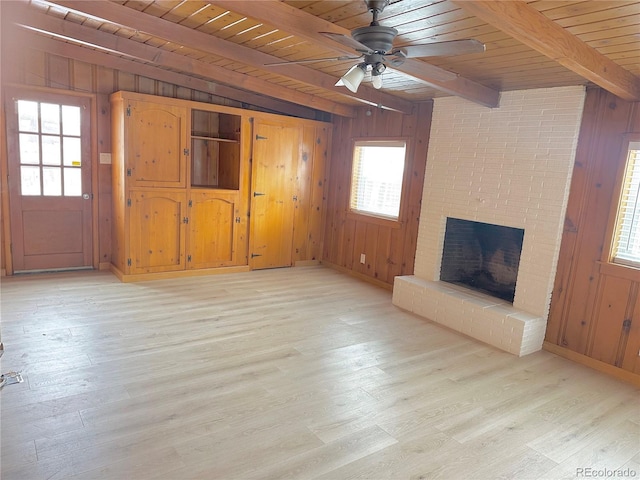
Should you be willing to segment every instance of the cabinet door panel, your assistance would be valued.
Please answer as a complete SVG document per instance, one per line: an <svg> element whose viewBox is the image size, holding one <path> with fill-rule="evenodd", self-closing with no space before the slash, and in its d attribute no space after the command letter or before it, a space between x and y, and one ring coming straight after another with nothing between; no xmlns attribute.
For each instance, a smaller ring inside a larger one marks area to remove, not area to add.
<svg viewBox="0 0 640 480"><path fill-rule="evenodd" d="M237 208L238 194L202 192L192 193L189 211L189 220L190 230L188 252L190 259L187 263L188 268L193 269L237 265L237 254L236 250L239 223L235 223L239 213Z"/></svg>
<svg viewBox="0 0 640 480"><path fill-rule="evenodd" d="M186 187L186 164L187 112L186 108L139 101L130 101L127 108L128 112L126 118L127 175L132 186L167 187Z"/></svg>
<svg viewBox="0 0 640 480"><path fill-rule="evenodd" d="M131 192L130 233L130 254L131 264L129 273L148 273L181 270L185 268L185 262L184 255L186 230L184 220L186 216L186 194L182 192L162 191L150 191L135 191Z"/></svg>

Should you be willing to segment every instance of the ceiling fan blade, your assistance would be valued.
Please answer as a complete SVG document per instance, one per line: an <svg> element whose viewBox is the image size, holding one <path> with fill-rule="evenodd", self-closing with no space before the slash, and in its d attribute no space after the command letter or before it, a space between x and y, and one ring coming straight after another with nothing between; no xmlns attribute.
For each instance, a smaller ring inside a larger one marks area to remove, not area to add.
<svg viewBox="0 0 640 480"><path fill-rule="evenodd" d="M415 45L402 47L395 50L400 52L407 58L431 57L436 56L446 56L476 53L480 53L485 51L485 45L474 39L464 39L451 41L437 42L421 45Z"/></svg>
<svg viewBox="0 0 640 480"><path fill-rule="evenodd" d="M438 69L438 71L430 71L429 76L438 81L447 82L452 80L458 77L458 74L442 69ZM392 68L397 67L403 64L405 59L399 51L394 58L387 60L388 66ZM404 74L411 76L411 74Z"/></svg>
<svg viewBox="0 0 640 480"><path fill-rule="evenodd" d="M368 47L352 38L345 35L329 32L318 32L321 34L345 46L352 48L357 51L362 53L369 54L374 52Z"/></svg>
<svg viewBox="0 0 640 480"><path fill-rule="evenodd" d="M301 60L297 60L277 62L269 63L263 65L266 66L278 66L296 64L302 64L318 62L325 61L334 61L357 60L363 57L358 55L357 57L351 56L339 56L337 57L321 58Z"/></svg>

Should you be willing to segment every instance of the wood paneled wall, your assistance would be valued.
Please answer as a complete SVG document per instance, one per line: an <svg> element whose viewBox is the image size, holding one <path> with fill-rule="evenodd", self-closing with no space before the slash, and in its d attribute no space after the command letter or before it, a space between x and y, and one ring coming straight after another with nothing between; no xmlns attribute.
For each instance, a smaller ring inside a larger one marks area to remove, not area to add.
<svg viewBox="0 0 640 480"><path fill-rule="evenodd" d="M379 109L361 109L356 118L335 117L330 165L327 213L323 257L323 261L338 268L389 286L393 285L394 277L400 275L409 275L413 272L430 129L433 102L416 104L412 116ZM393 228L362 216L349 216L349 201L353 146L353 139L365 137L376 139L387 137L406 137L408 141L403 190L404 199L399 228ZM359 256L365 254L366 262L361 265Z"/></svg>
<svg viewBox="0 0 640 480"><path fill-rule="evenodd" d="M570 193L556 278L546 336L547 347L561 354L569 352L582 356L587 363L594 360L604 365L610 365L640 375L640 299L638 294L640 286L640 270L611 264L606 261L610 247L607 240L612 216L618 201L616 194L621 180L621 169L625 162L625 133L640 132L640 103L625 102L602 89L588 89L585 105Z"/></svg>

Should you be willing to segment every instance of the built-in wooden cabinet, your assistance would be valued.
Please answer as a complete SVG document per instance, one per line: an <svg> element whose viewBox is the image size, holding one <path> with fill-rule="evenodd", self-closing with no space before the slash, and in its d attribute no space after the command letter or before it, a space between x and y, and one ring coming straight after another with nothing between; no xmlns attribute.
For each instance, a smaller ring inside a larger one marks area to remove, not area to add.
<svg viewBox="0 0 640 480"><path fill-rule="evenodd" d="M114 250L112 264L117 275L124 280L147 278L152 274L186 273L190 271L223 267L234 267L247 270L248 178L247 143L250 139L251 119L241 110L218 106L118 91L111 96L112 109L114 216Z"/></svg>
<svg viewBox="0 0 640 480"><path fill-rule="evenodd" d="M117 91L111 96L112 116L113 236L112 270L124 281L185 274L244 270L305 264L320 261L324 208L325 170L330 128L328 124L197 102Z"/></svg>

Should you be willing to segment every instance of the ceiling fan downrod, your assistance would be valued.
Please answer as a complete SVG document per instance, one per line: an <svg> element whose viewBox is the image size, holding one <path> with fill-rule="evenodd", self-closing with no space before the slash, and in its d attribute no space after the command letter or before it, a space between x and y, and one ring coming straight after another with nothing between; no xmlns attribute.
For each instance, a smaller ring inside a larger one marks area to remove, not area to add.
<svg viewBox="0 0 640 480"><path fill-rule="evenodd" d="M370 25L375 26L379 25L378 20L378 16L389 4L391 0L365 0L368 10L373 14L373 19Z"/></svg>

